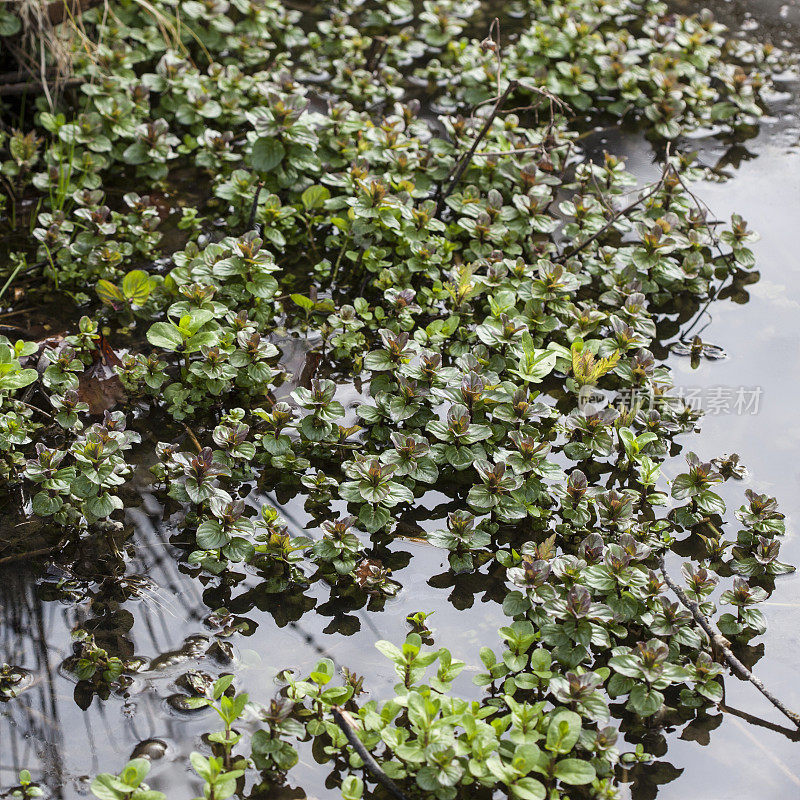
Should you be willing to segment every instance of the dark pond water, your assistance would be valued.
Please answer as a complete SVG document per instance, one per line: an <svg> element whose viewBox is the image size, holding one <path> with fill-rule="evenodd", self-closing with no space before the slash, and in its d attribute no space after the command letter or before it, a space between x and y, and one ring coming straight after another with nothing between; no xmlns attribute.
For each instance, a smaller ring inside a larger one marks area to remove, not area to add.
<svg viewBox="0 0 800 800"><path fill-rule="evenodd" d="M88 775L120 767L142 742L158 739L167 748L154 765L150 783L174 800L195 796L185 757L213 724L206 712L182 713L169 704L180 677L193 668L217 673L229 666L219 642L231 642L239 687L265 702L276 693L275 675L286 667L305 673L322 654L366 677L373 699L390 695L395 673L373 646L377 639L403 640L408 630L406 614L433 610L434 640L474 667L481 645L495 644L495 632L501 621L499 586L490 575L448 577L442 553L422 542L400 538L381 556L403 588L383 605L352 608L331 600L319 584L301 597L276 598L259 594L256 581L245 576L236 586L206 586L180 563L181 551L169 541L173 533L158 504L144 492L144 504L129 515L135 529L128 571L86 591L79 579L71 602L53 600L56 584L74 577L56 570L40 576L17 566L0 571L0 660L30 669L33 685L15 701L0 705L0 786L12 784L19 769L26 766L59 797L74 798L88 793ZM788 519L784 556L800 564L800 543L794 528L800 517L800 334L800 82L787 78L757 136L742 145L727 145L707 136L693 142L705 163L724 167L728 181L700 185L697 191L721 219L738 210L762 236L755 248L761 279L747 288L749 297L714 303L698 325L704 339L723 346L729 358L691 368L688 359L670 358L678 386L707 410L701 433L685 443L705 458L736 451L750 470L750 477L728 489L732 506L746 486L777 496ZM800 743L769 704L749 685L727 678L726 711L711 714L648 748L660 759L634 776L625 789L636 800L685 798L755 800L800 797ZM756 672L789 706L800 710L800 575L785 577L764 609L770 624ZM78 625L96 631L99 640L152 660L123 697L93 698L89 708L59 664L71 653L70 631ZM745 22L750 34L800 48L800 5L761 0L757 3L719 3L715 13L729 23ZM636 134L599 134L590 146L620 152L644 182L657 174L650 150ZM334 796L324 783L327 772L306 749L291 776L304 790L286 787L285 796ZM221 605L250 622L249 632L222 640L206 618ZM449 499L431 494L409 526L431 530L447 514ZM300 501L266 496L281 508L294 533L302 532L307 518ZM455 688L468 695L474 670L467 669ZM149 741L151 754L163 746Z"/></svg>

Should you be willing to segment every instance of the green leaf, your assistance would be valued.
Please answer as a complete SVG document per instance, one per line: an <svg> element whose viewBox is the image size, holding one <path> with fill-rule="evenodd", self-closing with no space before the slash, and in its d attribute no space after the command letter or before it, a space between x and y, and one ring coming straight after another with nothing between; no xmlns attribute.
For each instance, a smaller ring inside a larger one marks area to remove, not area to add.
<svg viewBox="0 0 800 800"><path fill-rule="evenodd" d="M325 685L332 680L334 673L334 665L332 660L328 658L322 658L317 664L314 670L310 674L308 678L319 685Z"/></svg>
<svg viewBox="0 0 800 800"><path fill-rule="evenodd" d="M510 787L511 793L514 797L520 798L522 800L543 800L546 796L546 790L543 784L534 778L530 777L523 777L514 782Z"/></svg>
<svg viewBox="0 0 800 800"><path fill-rule="evenodd" d="M232 684L235 677L231 674L227 674L222 676L215 681L213 685L212 695L215 700L220 698Z"/></svg>
<svg viewBox="0 0 800 800"><path fill-rule="evenodd" d="M132 796L131 800L166 800L166 796L164 793L154 790L144 790L140 789Z"/></svg>
<svg viewBox="0 0 800 800"><path fill-rule="evenodd" d="M360 800L363 794L363 781L358 777L353 775L349 775L342 781L341 788L341 792L343 800Z"/></svg>
<svg viewBox="0 0 800 800"><path fill-rule="evenodd" d="M191 353L199 351L203 347L208 346L212 346L217 343L219 337L217 331L202 331L190 337L186 343L186 352Z"/></svg>
<svg viewBox="0 0 800 800"><path fill-rule="evenodd" d="M577 713L567 710L563 710L552 716L548 729L545 747L552 752L563 754L569 753L573 748L579 738L581 730L581 719Z"/></svg>
<svg viewBox="0 0 800 800"><path fill-rule="evenodd" d="M157 322L151 326L146 335L149 342L153 345L169 351L175 351L181 349L184 343L183 337L179 329L171 323L165 322Z"/></svg>
<svg viewBox="0 0 800 800"><path fill-rule="evenodd" d="M315 305L314 301L309 298L297 293L295 293L290 295L290 299L298 306L306 310L312 310Z"/></svg>
<svg viewBox="0 0 800 800"><path fill-rule="evenodd" d="M107 280L101 278L96 285L96 292L101 302L116 308L125 303L125 297L122 290L114 284Z"/></svg>
<svg viewBox="0 0 800 800"><path fill-rule="evenodd" d="M254 142L251 155L251 162L254 168L260 172L269 172L275 169L281 162L285 154L285 149L281 143L273 138L265 137L261 137Z"/></svg>
<svg viewBox="0 0 800 800"><path fill-rule="evenodd" d="M26 387L38 379L38 373L36 369L29 368L20 370L14 373L7 374L0 377L0 390L16 390Z"/></svg>
<svg viewBox="0 0 800 800"><path fill-rule="evenodd" d="M0 11L0 36L5 37L10 37L16 35L21 29L21 21L16 15L3 10L4 11Z"/></svg>
<svg viewBox="0 0 800 800"><path fill-rule="evenodd" d="M211 776L211 770L209 760L201 755L201 754L193 751L190 755L190 761L194 769L200 777L206 780Z"/></svg>
<svg viewBox="0 0 800 800"><path fill-rule="evenodd" d="M318 185L311 185L301 194L301 200L305 209L310 210L322 207L326 201L331 197L330 192L326 187Z"/></svg>
<svg viewBox="0 0 800 800"><path fill-rule="evenodd" d="M202 327L214 318L214 313L207 309L192 309L189 313L180 318L180 327L184 328L193 334L197 333Z"/></svg>
<svg viewBox="0 0 800 800"><path fill-rule="evenodd" d="M642 684L638 684L631 690L627 706L636 712L640 717L647 717L657 712L662 706L664 701L664 697L662 693L654 689L648 689L646 685Z"/></svg>
<svg viewBox="0 0 800 800"><path fill-rule="evenodd" d="M142 758L136 758L129 761L119 776L128 786L134 787L138 787L147 775L150 769L150 763L148 759Z"/></svg>
<svg viewBox="0 0 800 800"><path fill-rule="evenodd" d="M388 509L380 506L374 506L367 504L361 506L358 516L359 521L366 531L370 533L374 533L389 522L391 515Z"/></svg>
<svg viewBox="0 0 800 800"><path fill-rule="evenodd" d="M122 282L122 291L125 297L132 305L141 306L146 302L150 295L152 290L152 281L148 273L142 270L133 270L125 275Z"/></svg>
<svg viewBox="0 0 800 800"><path fill-rule="evenodd" d="M723 699L723 688L721 684L716 681L711 680L704 684L700 684L695 687L698 693L707 699L715 703L720 703Z"/></svg>
<svg viewBox="0 0 800 800"><path fill-rule="evenodd" d="M122 793L112 787L111 782L115 780L113 776L107 773L104 773L97 776L92 783L90 787L92 793L100 800L120 800Z"/></svg>
<svg viewBox="0 0 800 800"><path fill-rule="evenodd" d="M254 545L242 537L234 537L225 547L223 551L225 556L230 560L234 562L239 562L246 561L251 558L255 551Z"/></svg>
<svg viewBox="0 0 800 800"><path fill-rule="evenodd" d="M572 758L567 758L557 762L554 772L555 777L564 783L572 785L580 785L591 783L596 777L596 772L593 766L589 763L580 759Z"/></svg>
<svg viewBox="0 0 800 800"><path fill-rule="evenodd" d="M146 163L149 157L149 149L145 142L141 141L136 141L127 147L123 153L122 157L126 164L142 164Z"/></svg>
<svg viewBox="0 0 800 800"><path fill-rule="evenodd" d="M109 516L115 510L116 506L111 496L106 491L103 494L97 497L86 499L83 505L84 513L88 512L98 519L102 519Z"/></svg>
<svg viewBox="0 0 800 800"><path fill-rule="evenodd" d="M183 703L187 709L195 710L208 707L210 705L210 701L204 697L183 697Z"/></svg>
<svg viewBox="0 0 800 800"><path fill-rule="evenodd" d="M697 508L705 514L710 515L715 514L724 515L726 508L723 499L717 494L710 490L705 489L697 497Z"/></svg>
<svg viewBox="0 0 800 800"><path fill-rule="evenodd" d="M402 654L399 648L398 648L392 643L385 640L378 640L374 646L387 658L393 661L402 661Z"/></svg>
<svg viewBox="0 0 800 800"><path fill-rule="evenodd" d="M350 686L339 686L326 689L321 696L321 700L328 705L342 705L348 701L352 696L353 692L353 688Z"/></svg>
<svg viewBox="0 0 800 800"><path fill-rule="evenodd" d="M45 491L40 491L33 497L32 504L32 509L34 514L41 517L49 516L57 512L62 507L63 503L59 497L52 497Z"/></svg>
<svg viewBox="0 0 800 800"><path fill-rule="evenodd" d="M229 536L224 531L219 523L215 520L207 520L198 526L196 534L197 546L205 550L217 549L227 544L229 540Z"/></svg>
<svg viewBox="0 0 800 800"><path fill-rule="evenodd" d="M679 500L684 499L690 496L697 494L699 491L688 472L687 473L677 475L673 482L671 491L672 497Z"/></svg>

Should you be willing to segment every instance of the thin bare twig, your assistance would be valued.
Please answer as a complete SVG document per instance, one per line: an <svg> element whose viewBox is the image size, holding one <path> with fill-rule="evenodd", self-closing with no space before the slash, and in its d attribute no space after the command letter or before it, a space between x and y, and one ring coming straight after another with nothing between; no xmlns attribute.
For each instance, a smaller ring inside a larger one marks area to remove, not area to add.
<svg viewBox="0 0 800 800"><path fill-rule="evenodd" d="M696 327L711 304L716 299L729 277L733 276L736 266L732 252L725 252L715 231L710 228L711 223L706 222L713 245L720 257L728 263L729 273L724 276L716 290L709 297L697 313L693 322L681 332L679 340L684 340ZM679 183L693 201L696 207L704 217L711 213L711 209L706 202L701 199L692 191L678 171L676 169L675 176Z"/></svg>
<svg viewBox="0 0 800 800"><path fill-rule="evenodd" d="M54 418L51 414L35 405L29 403L18 399L12 401L29 409L32 411L37 412L43 415L52 421ZM0 326L1 328L6 326Z"/></svg>
<svg viewBox="0 0 800 800"><path fill-rule="evenodd" d="M195 447L198 453L201 453L203 449L199 441L194 433L190 427L186 423L182 423L184 428L189 436Z"/></svg>
<svg viewBox="0 0 800 800"><path fill-rule="evenodd" d="M438 189L435 196L437 203L447 198L452 192L475 155L477 148L489 131L494 120L502 109L510 94L519 87L519 81L512 79L501 93L503 65L500 24L499 18L495 17L490 26L488 36L481 44L482 48L494 52L496 60L496 89L495 96L477 104L473 109L470 119L473 120L476 111L483 106L494 103L483 127L467 152L454 166ZM545 135L549 135L554 123L556 106L567 112L570 107L562 100L543 88L526 85L526 89L546 99L549 103L550 121ZM547 149L542 145L536 145L531 147L496 153L481 153L477 155L494 156L510 155L536 149ZM533 108L533 104L523 108ZM446 189L441 188L446 183Z"/></svg>
<svg viewBox="0 0 800 800"><path fill-rule="evenodd" d="M10 84L0 85L0 96L12 96L30 93L38 94L43 92L49 94L44 88L46 84L36 81L23 82ZM80 78L69 78L61 82L60 86L64 88L78 85L84 81Z"/></svg>
<svg viewBox="0 0 800 800"><path fill-rule="evenodd" d="M511 93L516 89L518 85L517 81L511 81L504 92L498 98L483 127L473 142L467 153L461 158L456 167L452 178L447 187L440 195L439 199L443 200L447 198L452 192L470 163L480 143L485 137L490 129L497 114L505 101Z"/></svg>
<svg viewBox="0 0 800 800"><path fill-rule="evenodd" d="M383 59L388 51L389 46L389 42L387 38L383 36L378 36L373 39L374 52L371 53L367 61L366 67L367 71L371 72L374 76L377 76Z"/></svg>
<svg viewBox="0 0 800 800"><path fill-rule="evenodd" d="M334 720L343 732L350 744L362 760L366 768L379 783L397 800L407 800L406 796L381 768L357 736L356 731L357 725L348 712L340 706L333 706L331 710Z"/></svg>
<svg viewBox="0 0 800 800"><path fill-rule="evenodd" d="M720 710L742 719L751 725L764 728L779 734L794 742L800 741L800 731L789 728L761 718L752 714L730 706L722 701L719 706Z"/></svg>
<svg viewBox="0 0 800 800"><path fill-rule="evenodd" d="M573 249L565 252L555 258L554 261L559 262L563 262L574 256L583 250L614 226L619 219L623 217L633 209L655 194L661 189L668 174L672 171L672 167L667 160L661 178L653 185L649 191L627 205L619 211L601 228Z"/></svg>
<svg viewBox="0 0 800 800"><path fill-rule="evenodd" d="M22 314L32 312L30 311L36 310L32 307L25 307L27 308L18 309L7 312L0 314L0 319L5 319Z"/></svg>
<svg viewBox="0 0 800 800"><path fill-rule="evenodd" d="M731 650L729 642L716 628L700 608L699 604L689 598L681 587L672 580L666 569L663 554L659 559L659 567L666 583L678 598L682 605L690 611L695 621L707 635L716 651L721 654L732 671L741 678L750 682L785 716L800 729L800 715L786 707L778 698L769 691L761 680L753 674L751 670L739 660Z"/></svg>
<svg viewBox="0 0 800 800"><path fill-rule="evenodd" d="M614 213L613 206L606 196L602 188L600 187L593 169L594 163L590 160L590 174L592 182L602 203L609 212Z"/></svg>
<svg viewBox="0 0 800 800"><path fill-rule="evenodd" d="M486 157L498 157L521 154L532 152L545 149L543 144L530 145L531 146L502 151L483 151L474 154L475 156Z"/></svg>
<svg viewBox="0 0 800 800"><path fill-rule="evenodd" d="M252 231L256 229L256 222L257 210L260 197L264 185L264 181L259 181L256 186L250 213L248 225L248 230Z"/></svg>

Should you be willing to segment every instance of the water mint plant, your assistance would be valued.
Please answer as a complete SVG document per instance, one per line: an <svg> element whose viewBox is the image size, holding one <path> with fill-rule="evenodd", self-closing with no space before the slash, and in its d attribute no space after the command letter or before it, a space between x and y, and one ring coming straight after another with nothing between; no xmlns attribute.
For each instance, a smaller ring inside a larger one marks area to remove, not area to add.
<svg viewBox="0 0 800 800"><path fill-rule="evenodd" d="M68 305L64 318L0 338L0 498L14 534L11 561L35 552L66 572L42 590L81 617L74 653L61 666L93 695L136 716L135 693L149 691L188 722L213 708L224 730L194 732L184 783L210 800L283 792L299 770L347 799L383 795L450 800L472 793L520 798L619 797L632 772L644 776L673 730L702 724L723 702L730 672L751 681L795 725L799 718L755 678L756 640L767 628L761 606L794 568L780 559L786 524L775 499L748 489L727 510L743 472L737 458L702 452L689 438L700 416L676 391L667 353L689 356L693 366L725 356L721 348L682 332L731 287L755 281L754 233L739 215L717 220L692 188L701 177L721 177L689 151L688 136L747 137L767 108L774 74L787 63L777 48L735 37L706 13L682 15L653 0L516 2L494 20L488 5L470 0L370 3L343 0L303 13L277 2L156 0L83 8L72 49L72 89L14 105L18 123L0 132L0 216L12 265L0 301ZM197 589L204 628L166 656L135 656L133 606L167 602L135 569L150 544L130 524L145 518L169 532L165 558ZM489 611L472 664L454 647L434 647L450 622L406 604L419 562L439 564L426 586L448 590L453 609L464 613L480 590ZM100 773L90 787L100 800L160 800L162 775L155 745L115 773ZM620 153L591 154L588 127L624 119L652 144L656 177L643 186ZM316 665L300 664L287 649L258 654L245 638L269 620L315 646ZM343 663L333 639L368 629L385 662ZM20 702L24 667L4 663L0 700ZM404 641L387 641L372 623L381 614L412 626ZM268 660L275 686L247 672ZM0 35L13 36L13 14L3 11ZM16 791L34 797L29 775ZM172 683L192 694L159 694Z"/></svg>

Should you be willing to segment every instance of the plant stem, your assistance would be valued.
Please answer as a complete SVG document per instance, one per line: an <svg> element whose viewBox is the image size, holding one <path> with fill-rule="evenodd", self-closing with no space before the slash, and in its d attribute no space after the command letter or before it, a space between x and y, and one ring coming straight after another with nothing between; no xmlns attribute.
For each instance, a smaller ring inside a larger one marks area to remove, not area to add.
<svg viewBox="0 0 800 800"><path fill-rule="evenodd" d="M258 203L264 183L263 181L259 181L256 186L256 187L250 212L248 226L248 230L251 231L255 230Z"/></svg>
<svg viewBox="0 0 800 800"><path fill-rule="evenodd" d="M50 248L45 244L45 248L50 266L56 291L59 291L59 283L58 276Z"/></svg>
<svg viewBox="0 0 800 800"><path fill-rule="evenodd" d="M19 262L15 268L9 276L5 283L0 290L0 299L2 299L3 295L10 285L23 266L27 265L26 257L22 256Z"/></svg>
<svg viewBox="0 0 800 800"><path fill-rule="evenodd" d="M331 283L333 283L337 277L340 265L347 246L350 240L350 236L348 235L343 242L339 252L335 266L333 272L331 276Z"/></svg>
<svg viewBox="0 0 800 800"><path fill-rule="evenodd" d="M184 428L192 441L198 453L201 453L203 449L198 440L196 436L190 427L186 423L182 423Z"/></svg>

